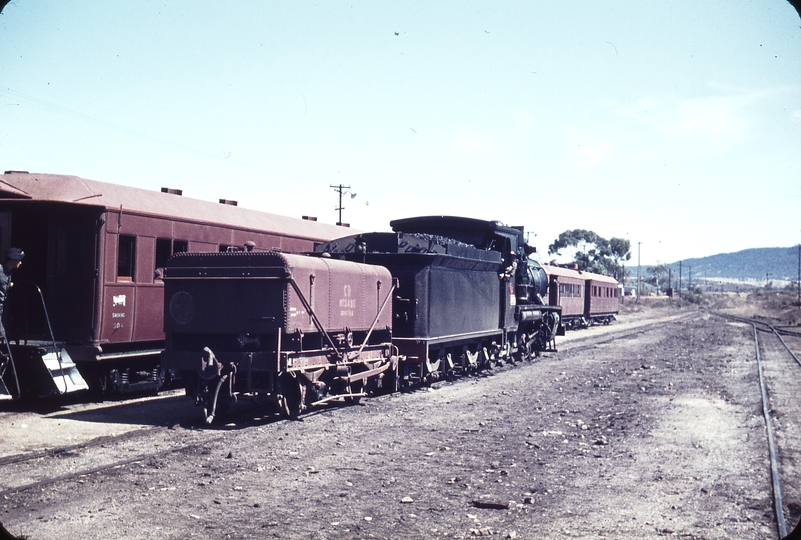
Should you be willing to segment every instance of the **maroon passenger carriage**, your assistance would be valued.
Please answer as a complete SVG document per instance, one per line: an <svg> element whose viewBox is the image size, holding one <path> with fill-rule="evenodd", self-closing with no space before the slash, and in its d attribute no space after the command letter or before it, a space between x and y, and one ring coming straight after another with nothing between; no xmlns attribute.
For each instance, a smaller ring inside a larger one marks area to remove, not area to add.
<svg viewBox="0 0 801 540"><path fill-rule="evenodd" d="M548 304L562 306L562 323L568 329L585 328L594 324L608 324L615 319L615 315L619 312L619 297L618 282L612 277L560 266L542 265L548 276L549 283L548 290Z"/></svg>
<svg viewBox="0 0 801 540"><path fill-rule="evenodd" d="M0 378L0 399L69 392L93 387L101 391L157 390L162 381L159 359L163 346L164 287L161 274L167 260L176 252L218 252L241 248L250 241L259 248L295 252L313 251L315 242L331 240L351 231L336 226L243 209L224 199L220 204L182 197L180 191L164 189L158 192L92 181L70 176L8 172L0 178L0 254L12 246L24 249L26 256L20 269L14 274L4 317L14 363L4 360Z"/></svg>
<svg viewBox="0 0 801 540"><path fill-rule="evenodd" d="M593 323L608 324L615 320L615 316L619 311L619 290L617 280L612 277L603 275L585 272L586 284L585 311L588 317Z"/></svg>
<svg viewBox="0 0 801 540"><path fill-rule="evenodd" d="M585 318L585 280L578 270L557 266L541 265L548 276L548 305L558 305L562 307L562 324L568 329L587 326Z"/></svg>

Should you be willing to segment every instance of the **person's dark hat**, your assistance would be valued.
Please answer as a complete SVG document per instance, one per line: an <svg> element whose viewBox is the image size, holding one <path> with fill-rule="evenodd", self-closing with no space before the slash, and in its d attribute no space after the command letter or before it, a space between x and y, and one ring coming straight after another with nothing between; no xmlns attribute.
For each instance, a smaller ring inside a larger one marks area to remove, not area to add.
<svg viewBox="0 0 801 540"><path fill-rule="evenodd" d="M7 250L6 254L6 258L10 260L21 261L24 257L24 251L18 248L11 247Z"/></svg>

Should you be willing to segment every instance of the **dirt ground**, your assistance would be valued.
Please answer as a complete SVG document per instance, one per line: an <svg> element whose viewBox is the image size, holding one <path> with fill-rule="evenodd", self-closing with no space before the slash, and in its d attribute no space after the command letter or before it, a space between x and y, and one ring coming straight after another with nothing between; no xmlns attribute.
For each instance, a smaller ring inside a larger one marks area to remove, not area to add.
<svg viewBox="0 0 801 540"><path fill-rule="evenodd" d="M361 405L317 411L293 422L264 418L254 404L242 403L231 411L228 425L207 429L189 400L175 391L160 397L98 404L52 403L36 407L0 404L0 521L10 532L36 540L102 538L293 538L324 539L375 538L602 538L768 539L777 537L751 327L726 321L694 306L647 298L636 304L627 300L616 324L573 332L559 342L560 352L484 375L363 401ZM776 394L796 392L782 382L797 377L801 366L772 366L770 377ZM751 315L774 309L744 296L726 296L728 310ZM784 500L790 529L801 519L801 501L792 489ZM801 455L801 448L783 448L788 461ZM781 411L787 418L797 418L800 411ZM793 407L797 400L783 399L781 407ZM18 459L37 451L36 459Z"/></svg>

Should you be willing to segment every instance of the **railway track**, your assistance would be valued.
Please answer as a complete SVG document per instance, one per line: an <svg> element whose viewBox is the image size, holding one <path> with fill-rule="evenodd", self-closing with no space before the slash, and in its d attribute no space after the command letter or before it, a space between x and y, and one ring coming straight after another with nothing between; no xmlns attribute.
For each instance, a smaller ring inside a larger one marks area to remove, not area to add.
<svg viewBox="0 0 801 540"><path fill-rule="evenodd" d="M786 327L778 327L761 320L749 319L716 312L715 314L732 321L752 325L763 416L765 421L767 451L770 459L770 473L773 491L774 507L778 537L785 538L788 533L788 523L797 523L801 513L801 490L789 480L798 478L801 473L801 437L797 420L801 415L801 405L797 398L801 393L801 372L795 377L786 377L787 373L801 368L801 362L797 353L801 348L800 333Z"/></svg>
<svg viewBox="0 0 801 540"><path fill-rule="evenodd" d="M140 429L119 435L98 437L81 443L43 450L21 453L0 458L0 498L7 498L16 493L78 479L91 475L211 443L236 435L244 425L240 421L239 428L235 432L193 428L157 426ZM635 337L654 325L663 324L667 321L681 323L699 316L699 312L690 312L658 320L643 321L619 328L605 328L603 334L579 333L572 339L563 343L560 349L564 351L595 347L622 339ZM150 450L143 451L143 446Z"/></svg>
<svg viewBox="0 0 801 540"><path fill-rule="evenodd" d="M164 427L154 427L137 430L117 436L100 437L83 443L46 450L18 454L0 459L0 498L6 498L15 493L67 481L178 451L222 439L227 435L212 431L176 429ZM142 452L143 441L152 451Z"/></svg>
<svg viewBox="0 0 801 540"><path fill-rule="evenodd" d="M76 479L191 448L215 442L233 434L227 431L221 433L217 430L159 426L152 426L117 435L97 437L80 443L41 450L20 453L0 458L0 498L7 498L12 494ZM629 325L624 328L606 328L602 335L587 333L564 343L562 350L581 349L632 337L642 333L648 327L665 322L651 320ZM672 317L668 320L682 321L697 315L697 311ZM259 424L261 420L238 422L240 428L249 424ZM152 450L142 452L143 443ZM249 411L243 411L244 418Z"/></svg>
<svg viewBox="0 0 801 540"><path fill-rule="evenodd" d="M482 439L481 434L504 422L492 422L496 413L503 419L501 411L508 410L505 400L524 393L542 397L553 383L543 382L533 390L528 382L521 386L499 386L498 381L511 378L502 374L514 374L520 367L502 368L487 382L494 391L484 390L485 382L477 389L475 384L442 381L436 385L442 387L463 385L468 394L472 391L477 403L486 403L491 407L477 416L471 398L458 397L462 392L457 388L438 394L423 392L414 400L428 403L421 410L399 400L394 405L393 420L386 424L397 431L376 440L370 438L367 446L349 446L348 438L366 430L378 436L384 432L367 428L362 410L337 411L330 415L306 415L307 424L287 424L267 419L252 421L253 410L232 411L233 420L239 422L236 429L195 429L203 424L199 420L193 425L185 424L171 428L164 425L138 429L135 434L118 437L104 437L76 445L66 445L52 450L18 454L0 459L0 500L5 499L9 522L16 530L37 537L48 537L43 531L77 530L80 520L96 519L106 527L126 528L132 526L128 520L142 520L155 530L155 525L167 527L166 519L161 519L159 507L169 508L170 528L186 537L210 527L222 522L231 523L230 530L240 532L259 520L295 528L285 530L300 531L310 515L330 520L331 508L337 508L334 514L350 512L361 499L349 496L347 505L337 504L345 492L364 495L364 511L375 511L375 499L382 489L390 493L384 502L391 509L408 490L394 491L395 482L376 483L356 492L362 472L366 471L364 460L374 465L382 464L384 472L397 475L395 459L404 462L412 448L399 434L406 434L406 423L397 419L399 414L409 415L409 425L417 425L416 411L429 411L433 407L439 409L445 402L450 412L464 405L463 415L481 426L468 436L450 435L445 439L445 432L425 431L426 444L417 448L416 455L429 457L421 451L431 451L435 459L440 452L452 452L455 459L462 460L462 455L484 455L483 441L505 456L517 446L512 444L513 433L502 430L498 432L507 435L508 444L497 445L499 438L494 436ZM709 319L708 315L700 310L654 320L644 320L604 328L602 332L582 331L560 344L560 350L576 353L598 347L599 352L589 356L570 354L560 358L546 358L522 368L535 374L533 381L540 381L546 373L558 378L567 392L571 383L558 370L565 369L570 374L570 367L588 367L587 373L575 381L593 380L589 373L600 374L607 378L607 359L620 375L600 384L604 389L576 389L584 398L595 399L591 407L582 399L557 411L567 419L588 407L588 414L606 412L605 406L616 415L615 435L602 422L600 427L589 425L587 431L577 431L578 435L592 433L594 428L602 429L609 440L609 450L623 443L629 445L638 440L638 431L650 432L651 428L639 425L646 420L633 405L628 405L626 400L606 405L612 395L633 386L642 405L653 399L658 401L671 395L661 393L657 385L639 383L639 360L630 361L638 350L641 335L645 344L657 345L661 342L653 336L662 336L661 330L653 330L661 325L672 328L669 335L688 335L675 332L677 328L715 327L702 319ZM656 524L634 525L628 514L619 516L620 524L635 530L651 530L655 526L657 535L673 535L674 531L683 537L702 537L704 528L683 517L685 513L692 511L697 503L706 504L708 509L715 508L718 491L739 495L737 509L732 509L729 500L720 503L726 518L720 521L735 530L751 531L760 529L752 523L762 523L762 530L772 527L767 484L756 493L750 493L747 484L737 487L737 476L728 477L727 465L723 463L716 473L707 473L699 468L692 478L682 476L692 474L677 466L672 474L661 469L659 479L651 481L649 489L662 490L675 511L671 524L665 516ZM607 477L599 484L592 500L605 500L611 479L619 479L621 486L626 484L624 471L628 470L621 453L615 452L609 459L577 460L575 466L587 466L590 473L601 466ZM657 371L668 376L676 376L676 385L684 381L683 391L701 388L693 386L701 375L700 371L680 375L687 366L694 367L689 356L686 364L680 364L672 351L683 352L678 346L663 358L668 362L655 361ZM288 508L295 508L308 502L309 488L313 484L324 493L314 500L303 518L292 518L280 508L264 503L280 495L288 498ZM493 466L485 464L491 454L474 464L465 460L458 463L459 474L478 479L486 477L494 481ZM565 516L558 497L549 496L550 491L540 491L536 513L545 512L549 517ZM543 455L552 452L568 459L577 452L561 444L542 448L526 444L524 448L513 461L523 463L520 458L537 449ZM696 437L700 445L689 448L678 447L675 456L709 452L715 455L719 448L703 437ZM550 414L535 413L527 420L533 427L526 428L537 436L553 423ZM538 472L537 478L565 479L559 469L549 469L564 461L560 459L545 459L545 466L549 472ZM750 420L751 441L742 446L761 447L761 419ZM499 475L506 481L519 482L529 490L530 481L514 467ZM617 347L628 348L629 352L620 359L622 365L635 368L631 370L619 370L614 356L602 356ZM779 425L777 431L778 456L782 455L782 438L788 429L787 425ZM753 414L750 397L745 400L742 415L752 418ZM126 503L124 511L108 505L110 496ZM654 456L646 444L635 455L642 459ZM436 485L431 489L441 497L455 484L447 481L445 491ZM703 488L698 495L684 494L683 487L690 486ZM245 448L251 448L255 444L262 445L257 457L245 452ZM753 364L746 362L738 364L747 375L752 372ZM778 375L765 366L765 378L770 382ZM216 464L200 469L210 458L205 456L215 456ZM704 334L699 332L694 343L702 348ZM649 515L648 506L643 506L637 515ZM441 442L432 446L428 439L433 435ZM56 524L34 521L44 516ZM616 515L607 508L599 507L598 511ZM740 335L740 330L730 329L728 335ZM374 478L376 474L364 472L364 478ZM654 508L661 514L666 510L657 504ZM761 353L764 357L764 339L760 339ZM377 406L370 410L378 415L382 408ZM785 466L780 460L778 469L784 474ZM19 525L26 521L33 524L24 529ZM336 456L344 461L332 462L330 456ZM310 514L319 506L324 509L317 514ZM602 454L606 446L598 446L597 453ZM253 474L258 469L266 469L265 474ZM555 532L552 536L543 533L540 537L560 537ZM358 456L356 460L347 461L346 456ZM778 419L780 423L790 421L790 417ZM231 457L230 450L235 458L228 461L219 458ZM175 409L175 404L167 403L164 407ZM188 416L184 410L175 419ZM758 477L762 472L754 472L749 478ZM343 475L337 471L358 471ZM773 403L774 408L783 407L782 403ZM240 421L251 415L250 423ZM454 447L454 441L462 445L479 445ZM622 493L617 496L623 501L627 495ZM151 417L157 416L152 409L148 409ZM623 415L623 410L630 410L630 416ZM398 412L397 405L402 405L403 413ZM784 503L795 499L785 496ZM794 360L791 369L799 369ZM319 458L320 451L328 458ZM440 447L446 441L449 448ZM462 470L474 472L469 476ZM742 535L738 537L758 537L751 535ZM165 484L155 481L164 478ZM328 491L334 496L325 498ZM720 454L725 461L728 454ZM647 392L638 386L647 386ZM382 521L374 518L373 524ZM73 535L62 538L79 538ZM280 464L276 469L270 464ZM526 435L527 441L534 436ZM457 530L459 525L450 524ZM444 526L438 521L436 527ZM740 358L747 355L739 352ZM656 468L647 468L649 473Z"/></svg>

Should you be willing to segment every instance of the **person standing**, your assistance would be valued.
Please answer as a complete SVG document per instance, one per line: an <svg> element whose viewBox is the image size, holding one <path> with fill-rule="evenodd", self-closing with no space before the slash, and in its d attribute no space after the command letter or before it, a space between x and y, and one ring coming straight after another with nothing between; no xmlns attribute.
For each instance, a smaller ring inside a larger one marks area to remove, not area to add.
<svg viewBox="0 0 801 540"><path fill-rule="evenodd" d="M9 289L11 285L11 277L13 272L19 268L24 257L24 253L21 249L12 247L7 250L5 261L0 267L0 337L4 342L6 338L4 327L2 323L4 308Z"/></svg>

